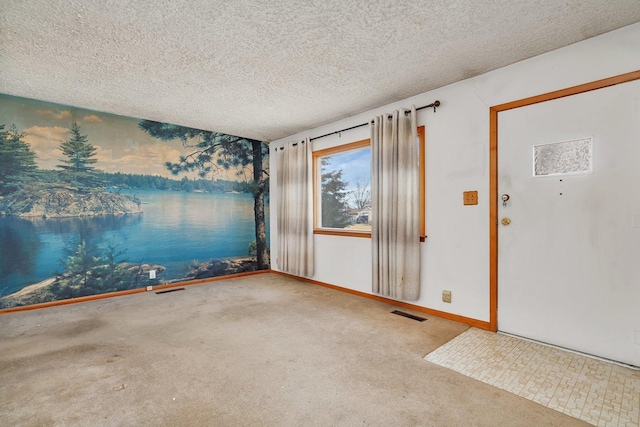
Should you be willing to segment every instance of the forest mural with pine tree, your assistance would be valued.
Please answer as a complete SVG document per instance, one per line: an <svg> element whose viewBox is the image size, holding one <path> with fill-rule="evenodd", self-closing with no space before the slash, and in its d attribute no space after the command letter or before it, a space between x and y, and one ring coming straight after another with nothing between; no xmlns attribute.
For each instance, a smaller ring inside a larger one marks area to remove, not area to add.
<svg viewBox="0 0 640 427"><path fill-rule="evenodd" d="M225 275L269 268L268 229L268 146L263 142L217 132L121 116L4 95L0 95L0 309L18 306Z"/></svg>

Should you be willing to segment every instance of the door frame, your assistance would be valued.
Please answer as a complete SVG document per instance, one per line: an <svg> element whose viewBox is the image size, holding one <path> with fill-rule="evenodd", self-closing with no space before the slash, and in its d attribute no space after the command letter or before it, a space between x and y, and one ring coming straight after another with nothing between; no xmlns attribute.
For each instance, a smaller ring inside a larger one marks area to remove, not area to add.
<svg viewBox="0 0 640 427"><path fill-rule="evenodd" d="M616 85L640 79L640 70L631 72L567 88L493 106L489 110L489 228L490 232L489 241L490 262L489 269L490 301L490 315L489 330L496 332L498 328L498 114L503 111L509 110L544 102Z"/></svg>

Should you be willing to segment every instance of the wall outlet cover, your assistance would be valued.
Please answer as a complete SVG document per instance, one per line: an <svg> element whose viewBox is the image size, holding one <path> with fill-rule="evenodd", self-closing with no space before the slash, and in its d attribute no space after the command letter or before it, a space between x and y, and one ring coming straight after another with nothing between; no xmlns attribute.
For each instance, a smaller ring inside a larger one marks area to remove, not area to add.
<svg viewBox="0 0 640 427"><path fill-rule="evenodd" d="M442 298L443 302L447 303L451 303L452 299L452 296L451 291L447 290L443 290L442 293Z"/></svg>
<svg viewBox="0 0 640 427"><path fill-rule="evenodd" d="M147 286L146 289L146 291L151 291L153 290L153 286Z"/></svg>

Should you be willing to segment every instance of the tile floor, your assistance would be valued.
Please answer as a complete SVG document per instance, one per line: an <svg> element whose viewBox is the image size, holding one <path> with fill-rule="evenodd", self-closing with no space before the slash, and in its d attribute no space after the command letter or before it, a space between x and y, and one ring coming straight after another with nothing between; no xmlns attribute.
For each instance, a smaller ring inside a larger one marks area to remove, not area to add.
<svg viewBox="0 0 640 427"><path fill-rule="evenodd" d="M640 371L597 359L514 337L472 328L426 356L425 360L446 367L473 378L531 400L550 408L598 426L640 427Z"/></svg>

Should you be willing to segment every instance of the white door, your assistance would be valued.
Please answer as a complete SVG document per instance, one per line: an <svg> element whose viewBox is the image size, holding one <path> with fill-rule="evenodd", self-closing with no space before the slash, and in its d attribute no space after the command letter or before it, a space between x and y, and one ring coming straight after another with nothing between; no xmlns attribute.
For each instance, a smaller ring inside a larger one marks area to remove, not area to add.
<svg viewBox="0 0 640 427"><path fill-rule="evenodd" d="M640 80L498 113L498 192L510 196L505 206L498 206L498 330L633 365L640 366ZM583 154L577 147L586 147L589 138L592 146L592 173L534 176L534 145L541 159L539 173L584 167ZM576 141L547 147L541 144ZM508 226L500 223L503 217L512 220Z"/></svg>

